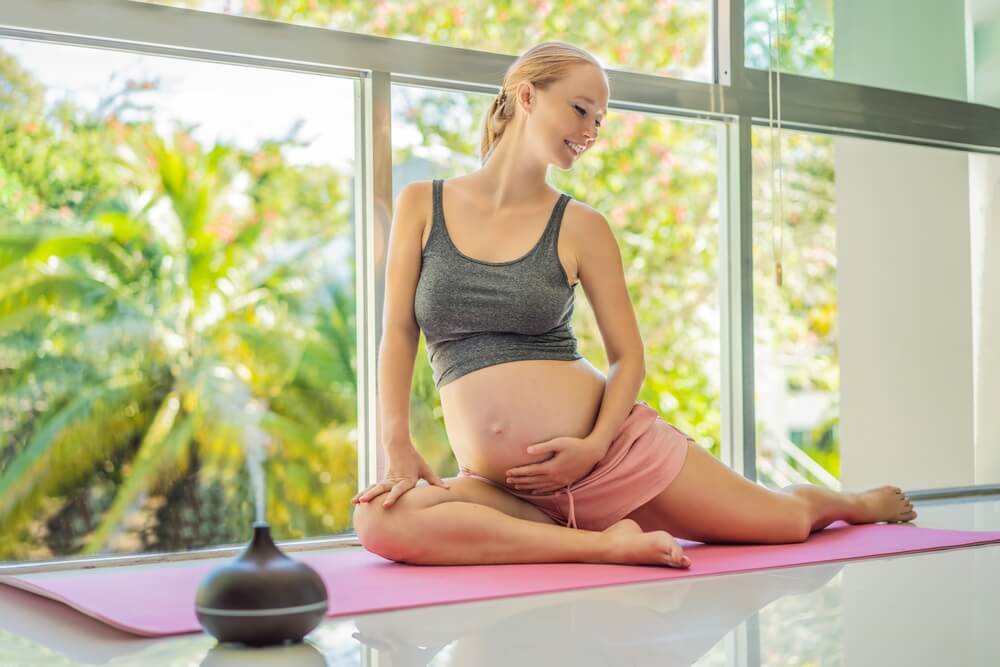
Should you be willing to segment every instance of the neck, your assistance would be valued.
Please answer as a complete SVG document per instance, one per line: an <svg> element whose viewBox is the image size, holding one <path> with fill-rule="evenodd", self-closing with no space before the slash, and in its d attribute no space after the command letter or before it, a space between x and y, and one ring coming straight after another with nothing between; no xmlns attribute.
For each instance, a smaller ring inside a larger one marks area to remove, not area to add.
<svg viewBox="0 0 1000 667"><path fill-rule="evenodd" d="M534 160L531 150L524 148L520 136L515 132L508 131L495 146L493 151L486 163L472 175L484 200L488 202L494 212L524 207L525 202L547 199L552 189L546 181L548 164Z"/></svg>

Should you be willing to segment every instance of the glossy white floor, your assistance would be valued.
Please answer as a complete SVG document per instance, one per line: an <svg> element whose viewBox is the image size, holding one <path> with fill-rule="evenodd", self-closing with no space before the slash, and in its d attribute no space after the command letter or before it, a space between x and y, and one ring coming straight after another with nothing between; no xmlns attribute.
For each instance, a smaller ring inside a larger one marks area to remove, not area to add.
<svg viewBox="0 0 1000 667"><path fill-rule="evenodd" d="M133 665L141 667L203 665L363 665L401 667L430 665L503 666L733 665L962 666L1000 664L1000 544L894 557L887 557L722 576L693 577L671 582L610 587L326 620L299 646L255 650L222 648L208 635L188 635L158 640L140 639L110 629L59 604L0 585L0 665ZM1000 530L1000 497L917 504L917 526L969 530Z"/></svg>

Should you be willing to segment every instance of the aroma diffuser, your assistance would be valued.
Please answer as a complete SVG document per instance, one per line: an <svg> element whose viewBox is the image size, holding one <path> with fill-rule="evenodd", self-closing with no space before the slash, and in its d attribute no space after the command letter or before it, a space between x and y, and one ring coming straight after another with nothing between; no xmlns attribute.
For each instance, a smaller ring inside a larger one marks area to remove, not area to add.
<svg viewBox="0 0 1000 667"><path fill-rule="evenodd" d="M200 585L195 600L197 618L205 630L222 642L236 642L252 646L258 646L302 641L303 637L317 626L327 611L327 592L323 581L315 571L305 564L287 557L272 541L268 523L256 522L252 541L238 558L213 570Z"/></svg>

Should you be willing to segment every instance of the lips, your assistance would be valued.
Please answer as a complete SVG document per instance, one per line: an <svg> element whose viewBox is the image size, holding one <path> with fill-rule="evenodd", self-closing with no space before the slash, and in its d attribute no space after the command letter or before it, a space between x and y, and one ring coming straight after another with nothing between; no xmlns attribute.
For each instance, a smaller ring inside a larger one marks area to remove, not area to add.
<svg viewBox="0 0 1000 667"><path fill-rule="evenodd" d="M564 140L564 145L566 145L569 150L576 156L577 156L581 155L583 151L582 150L578 153L575 149L571 147L569 142L568 140Z"/></svg>

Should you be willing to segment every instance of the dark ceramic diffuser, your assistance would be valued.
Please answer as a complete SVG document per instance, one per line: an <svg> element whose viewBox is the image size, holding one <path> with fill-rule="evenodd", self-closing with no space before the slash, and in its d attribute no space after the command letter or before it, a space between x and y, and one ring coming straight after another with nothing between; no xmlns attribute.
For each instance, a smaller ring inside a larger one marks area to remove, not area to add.
<svg viewBox="0 0 1000 667"><path fill-rule="evenodd" d="M211 571L199 586L195 602L197 618L205 630L222 642L235 642L251 646L258 646L297 642L317 626L324 617L328 607L327 591L322 579L312 568L285 555L274 543L267 523L257 522L254 526L253 538L239 557Z"/></svg>

